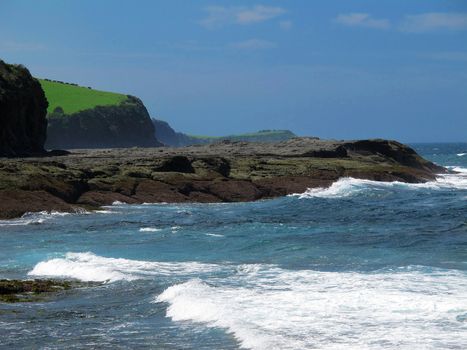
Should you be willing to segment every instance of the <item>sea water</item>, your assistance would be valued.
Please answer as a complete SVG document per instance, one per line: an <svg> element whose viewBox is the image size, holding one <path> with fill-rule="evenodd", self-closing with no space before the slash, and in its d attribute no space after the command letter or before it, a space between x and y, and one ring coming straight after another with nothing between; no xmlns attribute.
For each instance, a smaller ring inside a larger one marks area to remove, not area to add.
<svg viewBox="0 0 467 350"><path fill-rule="evenodd" d="M67 278L101 283L60 293L46 301L0 305L0 348L85 349L445 349L467 349L467 144L424 144L413 146L425 157L459 172L425 184L383 183L345 178L326 189L312 189L300 194L252 203L216 204L159 204L129 205L117 203L98 212L77 214L49 213L28 214L18 220L0 221L0 278Z"/></svg>

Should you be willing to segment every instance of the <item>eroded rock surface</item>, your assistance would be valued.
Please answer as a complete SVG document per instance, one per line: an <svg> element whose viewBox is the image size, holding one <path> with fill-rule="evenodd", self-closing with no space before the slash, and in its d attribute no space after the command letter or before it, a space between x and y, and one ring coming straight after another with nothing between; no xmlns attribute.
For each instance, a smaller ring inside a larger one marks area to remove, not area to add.
<svg viewBox="0 0 467 350"><path fill-rule="evenodd" d="M222 202L249 201L286 195L292 193L303 192L308 188L329 186L341 177L351 177L381 181L399 181L415 183L434 180L437 174L448 171L422 158L411 148L395 141L381 140L346 141L327 141L314 138L296 138L281 143L271 144L232 142L180 148L150 148L75 150L70 155L39 158L15 159L0 159L0 218L18 217L26 212L48 210L71 211L83 207L88 209L111 204L116 201L130 203L157 202Z"/></svg>

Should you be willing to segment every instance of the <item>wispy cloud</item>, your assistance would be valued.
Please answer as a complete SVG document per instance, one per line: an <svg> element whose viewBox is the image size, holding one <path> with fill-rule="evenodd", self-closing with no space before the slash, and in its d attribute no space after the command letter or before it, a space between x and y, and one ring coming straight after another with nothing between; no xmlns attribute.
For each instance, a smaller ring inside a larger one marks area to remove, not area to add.
<svg viewBox="0 0 467 350"><path fill-rule="evenodd" d="M350 13L346 14L340 14L335 18L335 22L346 26L357 27L363 27L379 29L388 29L390 26L390 21L387 19L379 19L373 18L371 14L365 13Z"/></svg>
<svg viewBox="0 0 467 350"><path fill-rule="evenodd" d="M293 24L293 22L289 20L282 20L284 21L280 21L279 24L280 28L284 30L290 30L292 28Z"/></svg>
<svg viewBox="0 0 467 350"><path fill-rule="evenodd" d="M265 40L259 39L251 39L243 41L232 43L228 47L236 49L253 50L271 49L277 47L277 44L273 42Z"/></svg>
<svg viewBox="0 0 467 350"><path fill-rule="evenodd" d="M406 32L419 33L430 32L440 30L467 30L467 13L448 13L434 12L432 13L425 13L414 15L407 15L399 28L402 31Z"/></svg>
<svg viewBox="0 0 467 350"><path fill-rule="evenodd" d="M234 24L245 25L263 22L276 18L287 12L283 7L278 7L259 5L248 7L236 7L210 6L204 9L206 10L208 16L199 22L203 27L211 29L214 28L229 24Z"/></svg>

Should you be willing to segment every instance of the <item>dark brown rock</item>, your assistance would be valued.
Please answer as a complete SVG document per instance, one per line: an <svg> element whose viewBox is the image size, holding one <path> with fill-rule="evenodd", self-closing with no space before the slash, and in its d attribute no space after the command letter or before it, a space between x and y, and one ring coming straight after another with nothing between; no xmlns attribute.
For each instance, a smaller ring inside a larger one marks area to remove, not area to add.
<svg viewBox="0 0 467 350"><path fill-rule="evenodd" d="M51 211L58 211L69 212L74 210L77 206L72 205L53 195L47 192L43 191L6 190L0 190L0 218L5 219L19 217L28 212Z"/></svg>
<svg viewBox="0 0 467 350"><path fill-rule="evenodd" d="M15 302L24 302L45 301L47 296L48 296L74 288L86 286L95 286L99 284L95 282L84 282L48 279L22 280L12 280L0 279L0 302L14 303Z"/></svg>

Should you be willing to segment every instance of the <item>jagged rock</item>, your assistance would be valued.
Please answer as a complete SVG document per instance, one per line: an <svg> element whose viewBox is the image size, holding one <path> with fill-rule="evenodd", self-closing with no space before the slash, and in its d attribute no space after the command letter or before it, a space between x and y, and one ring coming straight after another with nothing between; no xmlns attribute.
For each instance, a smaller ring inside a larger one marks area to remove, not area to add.
<svg viewBox="0 0 467 350"><path fill-rule="evenodd" d="M20 65L10 65L0 60L0 156L24 156L44 153L44 145L47 127L46 112L48 104L43 91L38 81L34 79L26 68Z"/></svg>

